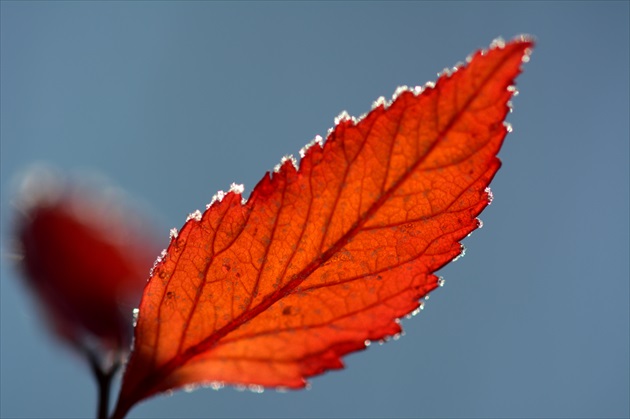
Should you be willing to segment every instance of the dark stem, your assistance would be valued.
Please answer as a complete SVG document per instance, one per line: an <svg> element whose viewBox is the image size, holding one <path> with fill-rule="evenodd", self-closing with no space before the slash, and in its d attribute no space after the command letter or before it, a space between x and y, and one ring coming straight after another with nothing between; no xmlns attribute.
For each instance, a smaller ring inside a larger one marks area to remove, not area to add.
<svg viewBox="0 0 630 419"><path fill-rule="evenodd" d="M99 360L97 355L91 349L84 348L84 352L86 355L93 373L97 380L98 392L98 402L97 419L108 419L109 402L112 379L122 364L116 359L108 368L104 367Z"/></svg>
<svg viewBox="0 0 630 419"><path fill-rule="evenodd" d="M131 407L132 406L122 405L120 404L120 400L119 398L118 402L110 419L124 419L129 411Z"/></svg>

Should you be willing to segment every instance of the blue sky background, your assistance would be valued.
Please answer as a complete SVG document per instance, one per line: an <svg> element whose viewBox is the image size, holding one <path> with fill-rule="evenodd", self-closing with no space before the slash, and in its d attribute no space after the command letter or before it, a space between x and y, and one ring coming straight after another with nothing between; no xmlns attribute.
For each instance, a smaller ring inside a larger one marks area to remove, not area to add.
<svg viewBox="0 0 630 419"><path fill-rule="evenodd" d="M403 322L404 338L346 357L347 369L315 378L309 391L264 394L208 389L152 399L134 408L130 417L629 417L629 141L630 14L628 2L311 2L307 3L113 2L1 2L1 198L2 254L6 254L14 176L33 162L46 162L69 173L100 172L146 207L166 247L170 227L181 227L189 213L209 202L213 194L233 182L244 183L247 195L265 172L319 134L325 135L339 111L362 115L379 95L390 97L398 85L421 85L498 36L535 35L539 44L518 83L519 94L509 120L514 127L500 155L504 163L493 183L494 203L481 215L485 227L465 240L467 255L441 271L447 285L433 293L422 314ZM95 386L85 365L51 339L10 261L3 256L1 266L1 417L91 417L95 409Z"/></svg>

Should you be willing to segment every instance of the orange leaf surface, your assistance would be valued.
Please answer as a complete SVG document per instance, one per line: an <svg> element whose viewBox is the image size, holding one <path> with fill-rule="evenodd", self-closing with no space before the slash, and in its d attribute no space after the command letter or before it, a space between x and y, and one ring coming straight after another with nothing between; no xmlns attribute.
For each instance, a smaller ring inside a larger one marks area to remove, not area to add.
<svg viewBox="0 0 630 419"><path fill-rule="evenodd" d="M532 41L524 37L509 43L495 42L489 51L477 52L464 66L422 89L400 90L391 105L379 100L373 110L358 121L341 117L323 144L317 140L302 150L299 170L291 159L285 159L272 175L267 172L245 203L236 185L228 194L221 193L203 214L192 214L154 269L141 301L135 334L135 346L124 377L117 413L119 417L138 401L155 394L184 386L214 383L269 387L302 388L308 377L342 367L341 355L364 348L366 340L377 340L402 332L397 319L419 308L419 299L440 285L434 272L461 254L459 241L479 226L476 217L490 201L487 187L500 165L497 155L508 129L503 123L513 91L512 85L532 47Z"/></svg>

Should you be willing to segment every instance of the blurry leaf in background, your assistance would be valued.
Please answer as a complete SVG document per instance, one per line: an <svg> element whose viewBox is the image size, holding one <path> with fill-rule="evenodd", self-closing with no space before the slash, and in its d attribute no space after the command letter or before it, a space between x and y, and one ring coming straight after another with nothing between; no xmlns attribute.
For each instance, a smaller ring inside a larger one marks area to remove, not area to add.
<svg viewBox="0 0 630 419"><path fill-rule="evenodd" d="M24 279L40 302L47 321L58 337L80 350L87 348L101 353L112 350L122 354L129 350L131 340L133 308L137 307L140 295L157 252L156 242L146 222L125 205L124 194L112 187L63 177L50 169L39 167L29 170L20 182L16 203L17 214L13 222L15 250Z"/></svg>

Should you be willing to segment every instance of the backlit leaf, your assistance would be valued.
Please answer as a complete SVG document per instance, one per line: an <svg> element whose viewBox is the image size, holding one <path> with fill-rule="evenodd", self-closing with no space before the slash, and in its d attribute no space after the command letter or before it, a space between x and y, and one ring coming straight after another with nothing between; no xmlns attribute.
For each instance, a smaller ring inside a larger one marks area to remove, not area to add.
<svg viewBox="0 0 630 419"><path fill-rule="evenodd" d="M202 384L239 384L255 389L266 387L302 388L308 377L342 367L342 355L364 348L368 340L377 340L400 333L399 318L419 308L419 299L437 287L440 281L434 272L461 254L460 240L479 226L476 217L490 201L487 187L500 165L497 155L508 129L503 123L522 62L527 60L533 43L525 36L507 44L497 40L488 51L476 52L463 67L441 76L435 85L398 91L391 104L378 100L373 110L357 121L342 115L324 143L317 140L302 150L299 166L289 157L271 174L267 173L244 203L238 186L226 194L221 193L205 212L192 214L155 267L143 295L135 336L135 346L126 371L115 416L121 416L138 401L163 391Z"/></svg>

